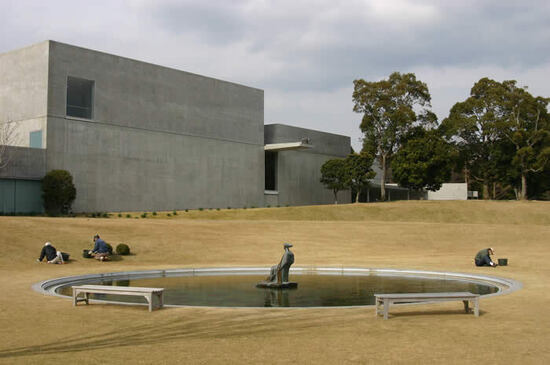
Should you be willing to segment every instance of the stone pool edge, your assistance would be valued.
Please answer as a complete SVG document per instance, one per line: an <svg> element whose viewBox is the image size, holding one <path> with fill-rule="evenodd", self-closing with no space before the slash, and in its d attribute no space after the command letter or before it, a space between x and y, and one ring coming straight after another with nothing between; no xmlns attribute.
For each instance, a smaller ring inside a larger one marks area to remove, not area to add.
<svg viewBox="0 0 550 365"><path fill-rule="evenodd" d="M107 280L124 280L161 277L192 276L210 276L244 274L249 275L268 275L270 268L263 267L238 267L214 268L193 268L158 270L152 270L132 271L92 274L55 278L39 282L32 285L32 289L42 294L68 299L73 297L55 293L60 286L66 286L72 283L84 284L88 281ZM484 275L465 273L404 269L368 268L344 267L298 267L289 269L291 273L298 275L305 274L314 275L369 275L392 276L406 276L431 279L438 278L471 282L495 286L499 290L495 293L482 295L482 298L509 294L522 288L522 283L513 279L489 275ZM170 305L164 307L204 308L269 309L324 309L372 307L375 305L304 307L234 307L212 306ZM125 305L146 305L146 304L115 301L95 300L91 302ZM419 303L410 303L414 305Z"/></svg>

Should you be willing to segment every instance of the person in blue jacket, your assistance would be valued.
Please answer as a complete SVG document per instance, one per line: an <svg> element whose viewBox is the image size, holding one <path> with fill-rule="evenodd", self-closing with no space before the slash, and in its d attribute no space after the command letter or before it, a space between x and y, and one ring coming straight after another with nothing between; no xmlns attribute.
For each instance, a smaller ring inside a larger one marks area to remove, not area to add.
<svg viewBox="0 0 550 365"><path fill-rule="evenodd" d="M110 251L105 241L100 238L99 234L95 234L93 238L94 242L94 247L92 251L90 251L90 254L100 261L104 261L108 259L110 254Z"/></svg>

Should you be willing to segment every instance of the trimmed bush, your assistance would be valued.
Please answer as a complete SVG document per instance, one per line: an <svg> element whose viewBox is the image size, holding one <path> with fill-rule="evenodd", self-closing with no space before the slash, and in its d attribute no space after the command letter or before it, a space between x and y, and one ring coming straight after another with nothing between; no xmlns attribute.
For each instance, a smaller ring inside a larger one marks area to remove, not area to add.
<svg viewBox="0 0 550 365"><path fill-rule="evenodd" d="M65 170L50 170L44 177L42 181L42 194L44 209L48 215L68 214L71 210L71 206L76 197L76 189L73 183L73 179L70 173Z"/></svg>
<svg viewBox="0 0 550 365"><path fill-rule="evenodd" d="M130 254L130 249L128 245L123 243L121 243L116 246L116 253L120 255L126 255Z"/></svg>

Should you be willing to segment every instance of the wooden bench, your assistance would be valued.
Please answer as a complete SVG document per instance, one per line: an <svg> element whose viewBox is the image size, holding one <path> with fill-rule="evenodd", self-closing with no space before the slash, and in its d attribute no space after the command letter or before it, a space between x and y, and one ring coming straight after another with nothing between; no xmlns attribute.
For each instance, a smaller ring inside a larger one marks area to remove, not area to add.
<svg viewBox="0 0 550 365"><path fill-rule="evenodd" d="M474 315L479 317L479 294L474 294L467 292L446 292L444 293L412 293L390 294L374 294L376 301L376 310L375 315L378 317L382 312L380 307L383 305L383 311L384 319L388 319L389 308L390 304L401 303L437 302L463 300L465 312L469 314L469 302L473 302L474 306Z"/></svg>
<svg viewBox="0 0 550 365"><path fill-rule="evenodd" d="M72 286L73 292L73 306L76 306L78 302L84 302L89 305L89 294L110 294L119 295L142 296L146 299L149 305L149 311L151 312L153 308L153 301L154 297L158 297L158 308L163 308L163 294L164 288L131 287L117 286L93 285L81 285L79 286ZM83 298L79 298L80 294L84 294Z"/></svg>

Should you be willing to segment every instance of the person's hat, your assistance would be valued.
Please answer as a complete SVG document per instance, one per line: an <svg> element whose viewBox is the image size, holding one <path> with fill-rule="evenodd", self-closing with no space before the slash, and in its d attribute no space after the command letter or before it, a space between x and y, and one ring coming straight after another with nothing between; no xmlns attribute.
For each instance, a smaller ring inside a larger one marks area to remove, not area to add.
<svg viewBox="0 0 550 365"><path fill-rule="evenodd" d="M51 244L51 242L47 242L43 245L46 246L50 246Z"/></svg>
<svg viewBox="0 0 550 365"><path fill-rule="evenodd" d="M284 243L284 247L287 248L293 247L293 245L289 243Z"/></svg>
<svg viewBox="0 0 550 365"><path fill-rule="evenodd" d="M95 234L93 238L95 239L100 237L99 234Z"/></svg>

